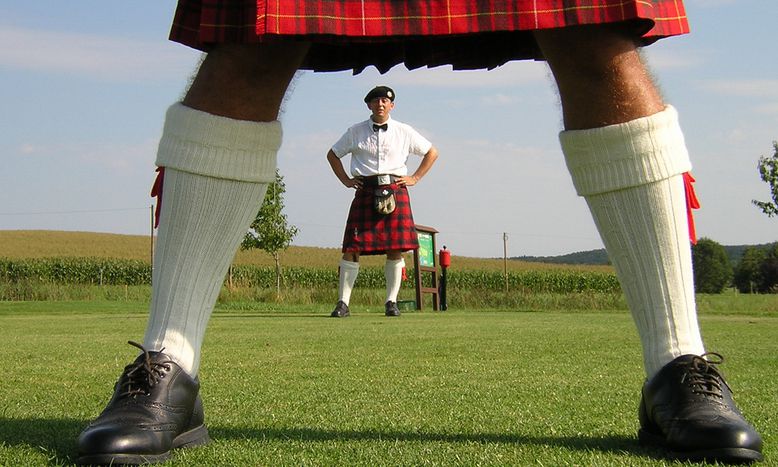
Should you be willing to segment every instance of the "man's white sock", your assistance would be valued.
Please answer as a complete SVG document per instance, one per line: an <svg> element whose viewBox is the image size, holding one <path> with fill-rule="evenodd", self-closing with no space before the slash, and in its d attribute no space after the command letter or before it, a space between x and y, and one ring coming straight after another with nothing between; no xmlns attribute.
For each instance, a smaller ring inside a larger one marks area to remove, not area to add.
<svg viewBox="0 0 778 467"><path fill-rule="evenodd" d="M397 260L393 260L387 259L385 265L385 271L387 297L386 302L391 301L396 303L402 281L402 270L405 265L404 259L401 258Z"/></svg>
<svg viewBox="0 0 778 467"><path fill-rule="evenodd" d="M675 108L668 106L664 111L625 123L587 130L562 131L560 139L568 167L579 195L584 196L620 281L642 342L645 370L649 378L667 363L680 355L705 353L697 321L683 173L688 172L691 166Z"/></svg>
<svg viewBox="0 0 778 467"><path fill-rule="evenodd" d="M230 264L241 241L262 204L267 187L275 178L276 154L280 146L282 134L280 122L252 122L235 120L202 112L177 103L169 108L157 156L157 165L165 168L162 193L160 222L154 259L153 288L149 319L143 346L150 350L163 350L194 378L198 374L201 348L207 324Z"/></svg>
<svg viewBox="0 0 778 467"><path fill-rule="evenodd" d="M359 262L353 262L343 259L340 261L339 284L339 300L348 305L350 301L350 297L359 271Z"/></svg>

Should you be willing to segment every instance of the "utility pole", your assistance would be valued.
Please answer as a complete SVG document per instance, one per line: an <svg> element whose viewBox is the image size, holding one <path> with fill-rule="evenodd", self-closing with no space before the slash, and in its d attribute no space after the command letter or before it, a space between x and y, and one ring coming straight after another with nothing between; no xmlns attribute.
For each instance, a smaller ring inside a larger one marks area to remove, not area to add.
<svg viewBox="0 0 778 467"><path fill-rule="evenodd" d="M153 272L153 267L154 245L154 222L155 218L154 213L154 206L153 203L150 207L150 263Z"/></svg>
<svg viewBox="0 0 778 467"><path fill-rule="evenodd" d="M507 260L507 240L508 238L507 233L503 232L503 243L504 255L503 260L504 269L505 291L507 294L508 290L508 283Z"/></svg>

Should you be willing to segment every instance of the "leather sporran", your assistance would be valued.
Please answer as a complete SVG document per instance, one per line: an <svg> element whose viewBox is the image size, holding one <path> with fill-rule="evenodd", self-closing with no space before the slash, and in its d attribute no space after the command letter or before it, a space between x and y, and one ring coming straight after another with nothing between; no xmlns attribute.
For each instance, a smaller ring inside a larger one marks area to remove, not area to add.
<svg viewBox="0 0 778 467"><path fill-rule="evenodd" d="M385 186L374 190L374 209L380 214L385 215L390 214L396 209L396 202L393 188Z"/></svg>

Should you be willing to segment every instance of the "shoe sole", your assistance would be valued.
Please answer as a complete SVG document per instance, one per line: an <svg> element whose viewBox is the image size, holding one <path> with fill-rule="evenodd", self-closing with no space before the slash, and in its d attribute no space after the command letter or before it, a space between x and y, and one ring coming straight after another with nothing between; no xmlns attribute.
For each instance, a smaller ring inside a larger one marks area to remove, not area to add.
<svg viewBox="0 0 778 467"><path fill-rule="evenodd" d="M81 456L76 460L76 464L81 465L132 465L160 463L170 459L172 450L194 447L208 444L211 440L205 425L202 425L192 430L183 433L174 439L170 450L164 453L156 454L107 453Z"/></svg>
<svg viewBox="0 0 778 467"><path fill-rule="evenodd" d="M676 460L697 462L702 461L710 462L715 461L727 463L747 464L764 460L761 452L755 450L744 448L718 448L690 451L674 451L668 446L663 436L641 429L637 432L640 445L645 446L656 446L666 450L668 457Z"/></svg>

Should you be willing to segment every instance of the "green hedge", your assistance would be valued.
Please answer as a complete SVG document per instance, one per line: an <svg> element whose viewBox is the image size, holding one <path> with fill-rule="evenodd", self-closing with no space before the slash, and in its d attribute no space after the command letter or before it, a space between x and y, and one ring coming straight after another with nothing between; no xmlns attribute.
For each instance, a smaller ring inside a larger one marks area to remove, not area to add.
<svg viewBox="0 0 778 467"><path fill-rule="evenodd" d="M0 282L11 283L29 281L52 284L151 285L151 267L146 261L94 258L58 258L15 260L0 258ZM620 292L620 287L614 274L596 272L555 270L551 271L528 270L508 273L508 290L535 293ZM283 269L283 286L291 288L336 288L338 283L337 268L317 268L289 267ZM505 278L502 272L494 271L466 270L468 271L447 271L447 285L449 289L502 291L505 287ZM276 282L274 268L249 265L239 265L232 268L232 285L238 287L273 288ZM385 284L383 267L362 267L355 286L367 288L383 288ZM413 270L408 270L409 280L403 285L407 288L413 288ZM430 286L431 274L425 273L424 281L426 286Z"/></svg>

